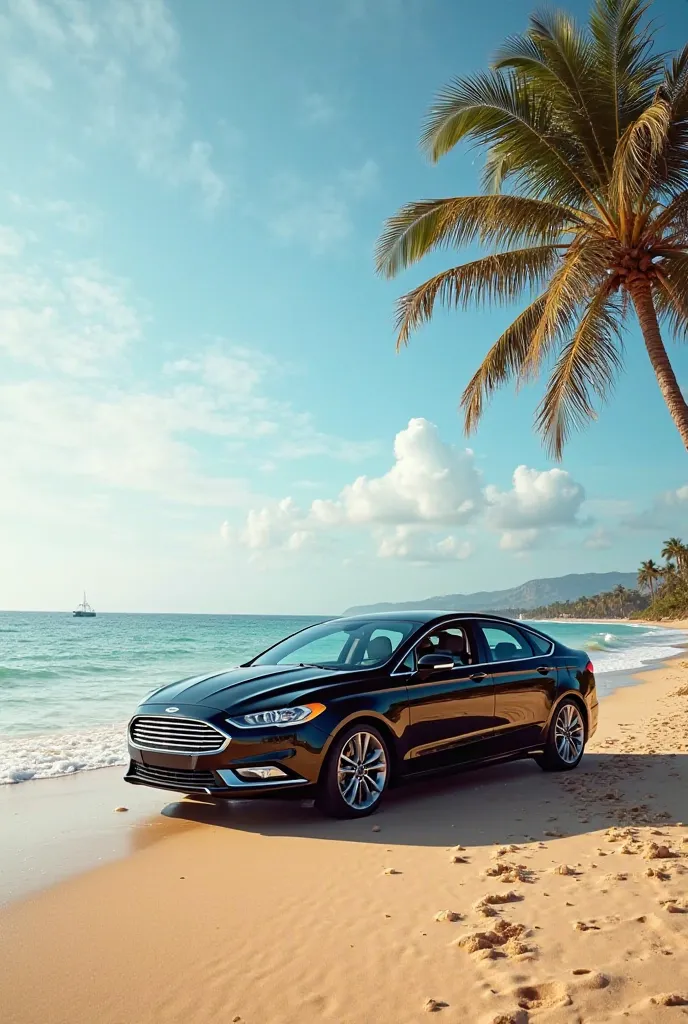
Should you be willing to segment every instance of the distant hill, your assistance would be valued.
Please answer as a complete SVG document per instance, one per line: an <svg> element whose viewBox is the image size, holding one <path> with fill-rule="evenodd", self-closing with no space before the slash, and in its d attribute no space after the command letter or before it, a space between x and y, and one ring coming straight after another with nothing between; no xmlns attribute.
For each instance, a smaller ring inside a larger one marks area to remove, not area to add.
<svg viewBox="0 0 688 1024"><path fill-rule="evenodd" d="M605 573L571 574L562 577L531 580L517 587L504 590L437 596L421 600L396 603L392 602L358 606L347 609L346 614L356 614L364 612L390 611L418 609L431 609L472 612L476 611L527 610L562 601L575 600L582 597L589 597L611 590L618 584L633 590L637 585L636 573L609 572Z"/></svg>

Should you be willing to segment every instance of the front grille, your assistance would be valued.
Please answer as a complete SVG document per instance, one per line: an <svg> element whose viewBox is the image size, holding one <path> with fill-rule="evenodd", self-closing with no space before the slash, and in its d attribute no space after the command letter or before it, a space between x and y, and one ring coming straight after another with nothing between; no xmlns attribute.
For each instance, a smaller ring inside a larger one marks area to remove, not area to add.
<svg viewBox="0 0 688 1024"><path fill-rule="evenodd" d="M216 788L218 784L212 772L205 770L169 769L156 766L143 765L137 762L132 762L130 774L144 782L160 785L171 790L197 790L202 791L208 788Z"/></svg>
<svg viewBox="0 0 688 1024"><path fill-rule="evenodd" d="M228 739L206 722L183 718L166 718L140 716L131 723L130 734L133 743L142 748L171 752L210 753L219 751Z"/></svg>

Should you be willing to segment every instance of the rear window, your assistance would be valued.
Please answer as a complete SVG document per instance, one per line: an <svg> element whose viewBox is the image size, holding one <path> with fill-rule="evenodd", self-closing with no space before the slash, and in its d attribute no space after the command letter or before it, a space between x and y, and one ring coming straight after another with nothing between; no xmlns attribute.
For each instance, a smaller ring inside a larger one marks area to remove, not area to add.
<svg viewBox="0 0 688 1024"><path fill-rule="evenodd" d="M499 662L532 656L533 650L523 634L514 627L507 625L489 625L485 623L481 627L490 652L490 657L493 662Z"/></svg>
<svg viewBox="0 0 688 1024"><path fill-rule="evenodd" d="M545 654L549 653L552 647L551 641L528 630L524 633L537 654Z"/></svg>

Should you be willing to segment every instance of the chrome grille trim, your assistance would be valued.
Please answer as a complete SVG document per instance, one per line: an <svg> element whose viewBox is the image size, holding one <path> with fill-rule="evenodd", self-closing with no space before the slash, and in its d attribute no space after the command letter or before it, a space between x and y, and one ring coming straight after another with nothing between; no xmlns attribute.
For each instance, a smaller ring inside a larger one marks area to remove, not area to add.
<svg viewBox="0 0 688 1024"><path fill-rule="evenodd" d="M225 749L230 741L230 736L204 721L185 718L173 718L165 716L141 715L134 718L129 725L129 739L133 746L143 749L190 754L205 754L218 753Z"/></svg>
<svg viewBox="0 0 688 1024"><path fill-rule="evenodd" d="M190 790L203 792L210 788L218 788L218 783L212 772L207 770L168 769L156 766L143 765L137 762L132 762L130 774L142 782L152 783L176 791Z"/></svg>

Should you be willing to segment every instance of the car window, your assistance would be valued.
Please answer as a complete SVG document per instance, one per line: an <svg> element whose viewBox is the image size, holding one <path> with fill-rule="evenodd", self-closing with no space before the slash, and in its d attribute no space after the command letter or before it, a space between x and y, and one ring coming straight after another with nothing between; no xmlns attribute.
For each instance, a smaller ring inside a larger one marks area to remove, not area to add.
<svg viewBox="0 0 688 1024"><path fill-rule="evenodd" d="M546 654L550 652L552 648L552 643L548 639L530 631L526 631L526 635L527 639L537 654Z"/></svg>
<svg viewBox="0 0 688 1024"><path fill-rule="evenodd" d="M515 627L503 626L481 625L483 634L490 652L490 657L493 662L500 662L525 657L531 657L533 653L524 636Z"/></svg>
<svg viewBox="0 0 688 1024"><path fill-rule="evenodd" d="M411 649L406 656L400 666L400 669L407 671L415 671L416 667L416 663L415 650Z"/></svg>
<svg viewBox="0 0 688 1024"><path fill-rule="evenodd" d="M366 643L364 656L359 663L365 666L382 663L388 659L404 638L403 630L390 627L376 627L370 634Z"/></svg>
<svg viewBox="0 0 688 1024"><path fill-rule="evenodd" d="M298 649L298 659L295 659L292 652L285 654L283 658L279 658L275 663L292 663L296 660L301 663L308 664L324 664L337 663L342 660L345 653L345 648L349 641L351 635L346 631L340 630L317 638L305 644Z"/></svg>
<svg viewBox="0 0 688 1024"><path fill-rule="evenodd" d="M317 665L330 668L347 668L359 666L368 668L383 664L389 660L398 647L417 627L416 623L403 620L388 620L383 623L370 619L332 620L311 626L285 639L253 660L250 664L259 665L294 664Z"/></svg>
<svg viewBox="0 0 688 1024"><path fill-rule="evenodd" d="M419 658L426 654L433 653L445 654L450 655L456 666L471 664L475 661L469 638L464 628L455 624L451 623L439 627L420 641L416 648L416 656Z"/></svg>

